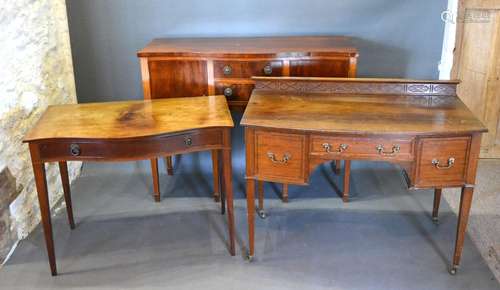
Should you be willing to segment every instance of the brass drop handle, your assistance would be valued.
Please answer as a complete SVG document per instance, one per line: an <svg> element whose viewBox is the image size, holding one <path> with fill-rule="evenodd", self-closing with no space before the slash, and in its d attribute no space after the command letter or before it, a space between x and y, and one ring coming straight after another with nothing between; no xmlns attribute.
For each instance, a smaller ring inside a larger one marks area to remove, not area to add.
<svg viewBox="0 0 500 290"><path fill-rule="evenodd" d="M376 146L376 149L380 155L387 155L389 156L394 155L400 152L400 146L398 145L393 145L392 150L393 151L389 152L384 151L384 146L381 144L380 144Z"/></svg>
<svg viewBox="0 0 500 290"><path fill-rule="evenodd" d="M192 138L190 137L186 137L184 140L185 145L188 146L192 146L193 142L192 143Z"/></svg>
<svg viewBox="0 0 500 290"><path fill-rule="evenodd" d="M80 156L81 154L81 149L79 145L77 144L71 144L70 147L70 154L73 156Z"/></svg>
<svg viewBox="0 0 500 290"><path fill-rule="evenodd" d="M440 165L440 161L438 159L434 159L431 161L434 166L438 169L448 169L452 167L455 163L455 159L454 157L450 157L448 160L447 164L446 166L442 166Z"/></svg>
<svg viewBox="0 0 500 290"><path fill-rule="evenodd" d="M291 159L291 155L287 153L284 154L282 159L281 160L277 160L275 154L271 152L268 152L267 155L270 160L274 163L279 164L287 164L287 162Z"/></svg>
<svg viewBox="0 0 500 290"><path fill-rule="evenodd" d="M264 66L263 71L265 75L271 75L273 71L273 69L271 65L269 63L268 65Z"/></svg>
<svg viewBox="0 0 500 290"><path fill-rule="evenodd" d="M226 87L224 90L224 96L229 97L231 97L233 94L233 89L229 87Z"/></svg>
<svg viewBox="0 0 500 290"><path fill-rule="evenodd" d="M230 65L226 65L223 67L223 71L224 75L226 75L227 76L232 74L232 67Z"/></svg>
<svg viewBox="0 0 500 290"><path fill-rule="evenodd" d="M348 149L349 146L346 144L340 144L338 148L335 152L336 153L341 153ZM332 145L328 143L323 143L322 146L325 150L325 152L330 153L332 153L332 150L331 152Z"/></svg>

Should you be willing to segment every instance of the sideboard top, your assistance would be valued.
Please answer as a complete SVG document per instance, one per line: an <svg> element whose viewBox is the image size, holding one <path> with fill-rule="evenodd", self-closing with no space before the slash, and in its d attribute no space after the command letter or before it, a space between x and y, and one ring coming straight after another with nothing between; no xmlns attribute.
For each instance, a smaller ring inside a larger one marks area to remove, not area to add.
<svg viewBox="0 0 500 290"><path fill-rule="evenodd" d="M138 52L138 57L163 56L198 55L211 54L273 54L287 54L298 55L306 53L330 53L347 55L357 57L358 53L357 49L353 46L351 38L342 36L290 36L288 37L255 37L197 38L167 38L155 39L144 48Z"/></svg>

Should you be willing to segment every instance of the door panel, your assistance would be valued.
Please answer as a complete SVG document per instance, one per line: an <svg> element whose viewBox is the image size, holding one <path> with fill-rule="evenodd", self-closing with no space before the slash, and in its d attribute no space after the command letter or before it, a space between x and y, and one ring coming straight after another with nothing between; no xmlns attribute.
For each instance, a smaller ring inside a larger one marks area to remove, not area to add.
<svg viewBox="0 0 500 290"><path fill-rule="evenodd" d="M206 61L200 60L149 60L149 67L151 90L151 99L163 98L190 97L208 95L207 74L207 68Z"/></svg>
<svg viewBox="0 0 500 290"><path fill-rule="evenodd" d="M483 135L481 157L492 158L500 158L500 125L499 121L500 113L500 93L498 92L500 75L500 12L499 8L489 9L484 7L466 6L461 9L457 30L457 52L454 64L454 77L462 80L457 91L459 96L469 108L487 127L489 132Z"/></svg>

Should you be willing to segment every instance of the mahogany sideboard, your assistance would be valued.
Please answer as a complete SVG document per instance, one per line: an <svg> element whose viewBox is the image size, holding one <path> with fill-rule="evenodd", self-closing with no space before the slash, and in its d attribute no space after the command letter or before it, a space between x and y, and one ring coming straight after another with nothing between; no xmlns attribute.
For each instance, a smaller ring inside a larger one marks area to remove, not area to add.
<svg viewBox="0 0 500 290"><path fill-rule="evenodd" d="M432 214L433 220L437 220L442 187L462 187L455 246L450 273L455 274L460 261L473 194L480 148L481 134L488 130L471 112L456 95L457 81L427 81L391 79L305 78L254 78L257 82L241 122L245 129L246 157L246 183L249 232L249 247L248 258L252 258L254 254L255 181L267 181L303 185L307 184L311 173L319 164L331 160L375 160L400 164L410 188L435 188L434 205ZM259 194L259 208L263 210L263 195Z"/></svg>
<svg viewBox="0 0 500 290"><path fill-rule="evenodd" d="M293 37L255 37L233 38L175 38L155 39L144 48L137 53L140 60L144 99L151 99L208 95L225 95L231 109L243 111L254 87L252 76L291 76L314 77L356 77L358 52L350 38L341 36L295 36ZM173 175L172 156L166 156L167 174ZM214 180L214 198L217 202L220 196L218 183ZM283 183L283 201L287 201L288 185ZM350 161L345 161L345 173L349 176ZM336 161L336 173L340 173L340 161ZM218 159L217 152L212 152L212 159ZM259 184L259 188L263 188L263 184Z"/></svg>
<svg viewBox="0 0 500 290"><path fill-rule="evenodd" d="M221 196L222 213L227 209L229 236L229 250L231 255L235 256L231 152L231 130L233 122L224 96L211 96L207 97L178 98L159 100L98 103L50 106L37 123L24 139L29 145L39 202L46 245L52 275L57 275L56 263L45 169L45 162L58 162L61 176L68 217L71 229L75 229L66 161L126 161L154 159L160 156L208 150L217 150L222 157L222 164L224 190ZM157 166L153 172L155 199L159 200L159 179ZM214 175L218 180L219 172L214 170Z"/></svg>
<svg viewBox="0 0 500 290"><path fill-rule="evenodd" d="M155 39L137 54L140 60L144 95L144 99L151 99L175 97L186 97L206 95L226 95L230 108L244 109L254 86L253 76L355 77L358 52L352 45L349 37L333 36L309 36L307 37L263 37L241 38L177 38Z"/></svg>

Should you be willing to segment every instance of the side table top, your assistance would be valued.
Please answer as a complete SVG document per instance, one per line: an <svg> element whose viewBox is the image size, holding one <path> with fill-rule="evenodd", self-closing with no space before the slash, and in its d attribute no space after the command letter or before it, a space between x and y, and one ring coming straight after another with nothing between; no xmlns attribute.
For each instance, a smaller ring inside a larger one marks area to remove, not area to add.
<svg viewBox="0 0 500 290"><path fill-rule="evenodd" d="M127 101L79 104L57 105L49 106L37 123L24 138L23 142L31 142L39 140L70 138L93 139L120 139L153 136L196 129L215 127L234 127L233 121L224 96L204 96L189 98L171 98L143 101Z"/></svg>
<svg viewBox="0 0 500 290"><path fill-rule="evenodd" d="M253 77L257 82L241 122L242 126L335 133L370 134L455 134L475 132L487 132L486 128L456 95L457 81L433 81L394 79L296 78Z"/></svg>

